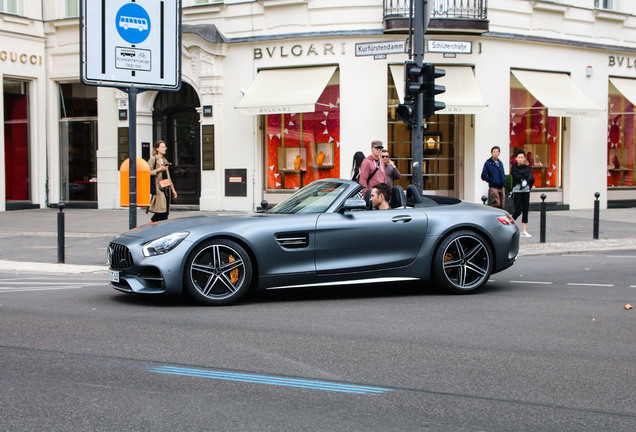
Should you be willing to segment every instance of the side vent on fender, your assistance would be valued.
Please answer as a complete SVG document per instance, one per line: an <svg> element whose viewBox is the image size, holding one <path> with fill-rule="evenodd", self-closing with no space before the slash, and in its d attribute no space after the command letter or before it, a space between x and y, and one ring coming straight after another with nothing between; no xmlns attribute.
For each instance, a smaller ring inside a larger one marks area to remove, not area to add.
<svg viewBox="0 0 636 432"><path fill-rule="evenodd" d="M307 248L309 245L309 238L307 233L285 233L276 235L276 240L282 248L286 249L290 249Z"/></svg>

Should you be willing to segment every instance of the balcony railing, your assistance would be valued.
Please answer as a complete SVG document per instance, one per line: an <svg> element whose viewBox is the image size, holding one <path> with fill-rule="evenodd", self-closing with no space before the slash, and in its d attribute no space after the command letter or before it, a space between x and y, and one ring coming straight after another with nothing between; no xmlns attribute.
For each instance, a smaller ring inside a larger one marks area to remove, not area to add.
<svg viewBox="0 0 636 432"><path fill-rule="evenodd" d="M487 13L487 0L428 0L433 2L429 26L429 30L438 31L458 31L481 32L488 30ZM408 22L411 0L383 0L385 30L392 31L408 30Z"/></svg>

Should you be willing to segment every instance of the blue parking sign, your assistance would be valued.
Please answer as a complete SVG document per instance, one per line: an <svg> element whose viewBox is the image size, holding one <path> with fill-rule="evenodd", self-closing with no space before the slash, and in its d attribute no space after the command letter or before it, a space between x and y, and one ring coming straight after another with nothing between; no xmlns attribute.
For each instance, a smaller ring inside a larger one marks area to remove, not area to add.
<svg viewBox="0 0 636 432"><path fill-rule="evenodd" d="M131 44L138 44L144 41L150 34L151 22L149 15L143 7L135 3L129 3L122 6L117 13L115 23L118 34L127 42Z"/></svg>

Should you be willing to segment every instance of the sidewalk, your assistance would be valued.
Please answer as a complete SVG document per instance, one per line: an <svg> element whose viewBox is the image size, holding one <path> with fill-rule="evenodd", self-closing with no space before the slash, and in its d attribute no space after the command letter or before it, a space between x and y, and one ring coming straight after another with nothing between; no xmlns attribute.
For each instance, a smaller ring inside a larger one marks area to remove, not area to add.
<svg viewBox="0 0 636 432"><path fill-rule="evenodd" d="M64 210L65 232L65 264L57 264L57 222L59 210L53 209L36 209L0 212L0 237L3 243L0 253L0 271L12 271L21 270L74 273L106 272L106 249L110 239L129 229L129 209L114 210L70 209ZM521 239L520 256L574 253L592 251L636 250L636 208L600 210L599 240L593 240L593 210L548 211L546 215L546 243L540 243L539 212L530 212L528 230L534 237ZM188 216L219 213L199 211L173 211L171 219ZM150 216L140 209L137 215L137 225L148 223Z"/></svg>

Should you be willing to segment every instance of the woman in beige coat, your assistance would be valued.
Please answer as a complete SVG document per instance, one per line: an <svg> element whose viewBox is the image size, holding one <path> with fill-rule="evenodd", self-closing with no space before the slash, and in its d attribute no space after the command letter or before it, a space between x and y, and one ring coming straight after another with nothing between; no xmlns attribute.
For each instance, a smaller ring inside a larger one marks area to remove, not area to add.
<svg viewBox="0 0 636 432"><path fill-rule="evenodd" d="M155 181L156 189L156 194L152 195L149 211L154 213L151 219L152 222L155 222L168 219L171 198L177 198L178 195L172 184L163 191L160 190L159 182L164 179L171 179L168 167L170 164L165 157L167 149L166 143L162 139L154 142L152 155L148 161L150 168L151 181Z"/></svg>

